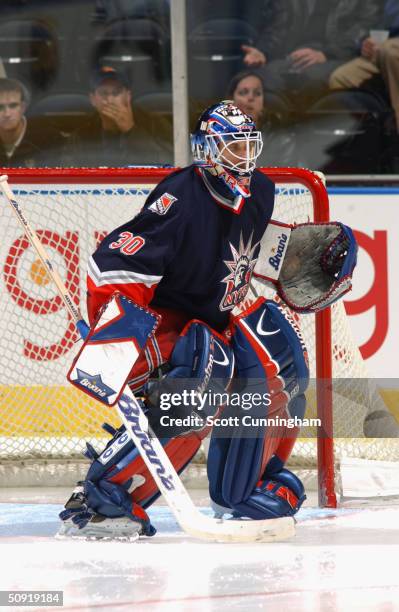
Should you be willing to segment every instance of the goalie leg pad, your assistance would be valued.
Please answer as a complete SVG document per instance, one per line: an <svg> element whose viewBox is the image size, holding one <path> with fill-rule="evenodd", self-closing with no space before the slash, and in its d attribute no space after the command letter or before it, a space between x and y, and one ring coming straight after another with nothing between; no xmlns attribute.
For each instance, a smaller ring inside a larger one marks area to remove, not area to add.
<svg viewBox="0 0 399 612"><path fill-rule="evenodd" d="M265 445L262 470L269 466L272 462L276 462L275 472L282 468L290 456L300 431L300 427L291 427L285 426L282 429L280 440L277 436L272 437L273 446L268 450ZM304 394L301 394L290 401L288 405L288 410L289 414L292 418L296 417L302 420L304 417L306 409L306 398Z"/></svg>
<svg viewBox="0 0 399 612"><path fill-rule="evenodd" d="M113 438L101 454L92 456L93 461L88 471L86 479L94 482L98 482L103 479L124 487L131 495L132 500L145 508L149 507L159 495L158 488L148 469L126 431L123 425L115 434ZM164 438L160 440L177 472L181 472L189 463L199 448L200 444L200 438L194 435L173 439Z"/></svg>
<svg viewBox="0 0 399 612"><path fill-rule="evenodd" d="M236 358L239 387L247 393L259 392L261 383L264 390L271 392L271 405L267 408L251 410L251 415L258 423L258 417L289 417L291 412L303 416L306 403L304 392L307 386L309 374L305 346L287 319L274 302L268 302L261 298L245 312L232 320L232 347ZM261 504L259 500L264 498L265 503L276 496L279 503L281 496L280 488L271 490L258 483L271 457L281 443L281 436L287 433L284 427L269 429L262 423L251 428L250 435L244 426L234 430L231 438L220 438L213 430L208 457L208 474L211 498L217 505L231 509L240 515L258 519L275 516L269 506ZM304 498L299 486L294 493L298 500L289 507L281 506L279 516L286 516L297 511ZM268 444L264 441L268 435ZM225 411L223 417L230 413Z"/></svg>
<svg viewBox="0 0 399 612"><path fill-rule="evenodd" d="M85 479L81 484L79 491L73 494L60 515L61 520L67 523L72 521L74 525L91 535L93 531L101 533L101 522L104 518L115 519L126 517L137 524L138 533L151 536L156 532L145 511L160 495L156 484L141 457L123 426L117 430L105 424L104 429L114 436L100 455L88 444L86 454L92 461ZM190 462L200 447L200 438L193 435L174 439L166 439L160 440L176 470L181 473ZM98 523L95 530L92 525L87 525L92 521ZM128 531L123 523L122 528ZM116 524L117 532L120 527ZM112 526L109 528L112 534Z"/></svg>
<svg viewBox="0 0 399 612"><path fill-rule="evenodd" d="M233 516L248 516L253 519L263 520L288 516L293 516L299 509L306 498L303 485L299 478L287 469L282 469L269 478L259 481L253 492L245 501L235 504Z"/></svg>

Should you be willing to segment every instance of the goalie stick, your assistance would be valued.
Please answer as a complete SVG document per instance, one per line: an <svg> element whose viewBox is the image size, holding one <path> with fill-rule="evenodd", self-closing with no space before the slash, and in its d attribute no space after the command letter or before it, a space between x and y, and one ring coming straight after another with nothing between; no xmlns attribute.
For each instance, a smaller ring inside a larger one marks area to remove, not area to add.
<svg viewBox="0 0 399 612"><path fill-rule="evenodd" d="M141 406L128 386L126 386L122 395L116 406L119 416L136 447L180 526L188 535L206 540L226 542L265 542L280 541L295 535L295 520L291 517L262 520L226 520L207 517L200 512L189 496L168 456L158 439L153 435ZM49 276L53 280L62 299L82 338L87 336L89 329L82 316L79 307L75 305L65 285L56 269L54 269L46 251L35 232L28 223L7 181L8 177L4 174L0 179L0 187L13 210L29 241L37 253Z"/></svg>

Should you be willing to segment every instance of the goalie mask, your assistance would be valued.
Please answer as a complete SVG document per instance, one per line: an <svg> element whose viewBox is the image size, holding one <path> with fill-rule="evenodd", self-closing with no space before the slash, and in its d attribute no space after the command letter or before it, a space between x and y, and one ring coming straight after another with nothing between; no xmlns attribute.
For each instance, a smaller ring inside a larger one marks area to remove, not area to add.
<svg viewBox="0 0 399 612"><path fill-rule="evenodd" d="M235 196L250 197L249 187L250 178L256 166L256 161L262 150L263 145L261 132L257 131L254 123L250 117L244 113L231 101L227 100L210 107L203 112L199 119L195 130L191 137L191 143L194 162L198 165L207 169L222 180Z"/></svg>

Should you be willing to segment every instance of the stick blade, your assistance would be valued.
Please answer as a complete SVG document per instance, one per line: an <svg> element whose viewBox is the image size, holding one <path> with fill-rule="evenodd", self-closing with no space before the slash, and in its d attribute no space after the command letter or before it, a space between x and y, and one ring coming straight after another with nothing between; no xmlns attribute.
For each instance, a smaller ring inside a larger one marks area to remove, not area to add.
<svg viewBox="0 0 399 612"><path fill-rule="evenodd" d="M274 519L260 520L253 520L247 519L239 520L233 519L229 520L219 519L213 519L203 516L200 521L196 521L195 527L191 524L185 524L184 529L188 534L194 537L210 541L221 542L277 542L286 540L295 536L295 521L293 517L283 517Z"/></svg>

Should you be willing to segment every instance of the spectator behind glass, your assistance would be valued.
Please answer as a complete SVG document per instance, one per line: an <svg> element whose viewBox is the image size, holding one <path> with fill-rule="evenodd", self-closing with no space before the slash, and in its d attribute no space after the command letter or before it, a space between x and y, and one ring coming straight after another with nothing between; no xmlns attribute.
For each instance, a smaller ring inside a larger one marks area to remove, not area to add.
<svg viewBox="0 0 399 612"><path fill-rule="evenodd" d="M147 127L148 122L144 116L133 111L131 92L125 75L110 67L102 67L94 73L91 85L90 100L95 112L83 126L73 135L74 163L83 166L119 166L168 163L165 159L165 153L151 136Z"/></svg>
<svg viewBox="0 0 399 612"><path fill-rule="evenodd" d="M265 100L265 89L262 79L257 72L249 70L240 72L231 80L227 92L228 98L232 99L238 107L252 118L258 129L262 131L263 143L263 149L259 159L258 166L285 166L293 163L294 138L288 129L275 125L278 121L278 115L272 111L277 107L281 107L282 103L276 101L275 95L269 109ZM270 116L274 116L274 121L271 120Z"/></svg>
<svg viewBox="0 0 399 612"><path fill-rule="evenodd" d="M378 14L378 0L310 0L306 2L302 0L269 0L263 18L264 25L255 47L243 46L245 65L252 67L262 67L262 74L267 90L276 92L289 98L295 97L295 104L302 99L304 107L328 90L329 76L340 64L356 56L359 40L368 34Z"/></svg>
<svg viewBox="0 0 399 612"><path fill-rule="evenodd" d="M360 57L342 65L333 72L330 78L330 87L334 90L357 88L364 86L373 76L381 74L389 92L391 102L396 118L396 126L399 133L399 0L386 0L384 6L383 19L372 26L374 30L386 30L386 35L390 37L383 42L378 42L370 35L363 39L360 49Z"/></svg>
<svg viewBox="0 0 399 612"><path fill-rule="evenodd" d="M24 86L17 80L1 78L0 83L0 166L7 167L30 167L62 165L63 153L63 140L60 134L50 127L45 127L42 122L27 120L25 114L28 102L28 93Z"/></svg>

